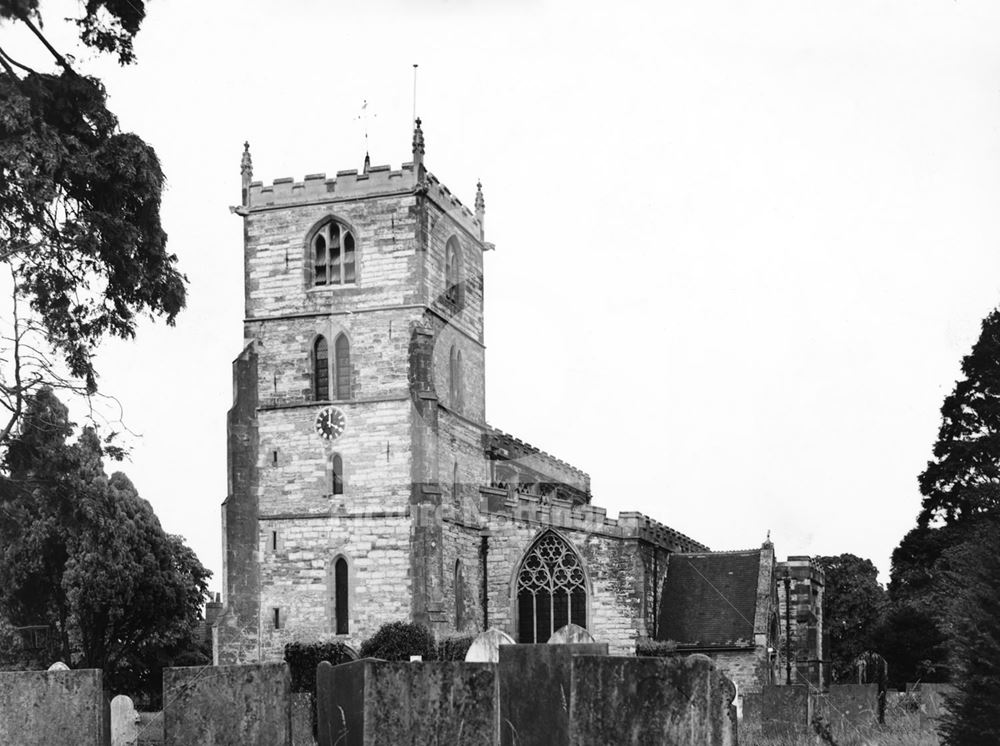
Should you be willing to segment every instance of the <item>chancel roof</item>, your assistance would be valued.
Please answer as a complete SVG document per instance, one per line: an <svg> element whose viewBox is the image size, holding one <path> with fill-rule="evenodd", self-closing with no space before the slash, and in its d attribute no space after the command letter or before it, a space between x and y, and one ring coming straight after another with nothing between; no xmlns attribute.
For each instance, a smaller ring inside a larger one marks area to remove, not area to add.
<svg viewBox="0 0 1000 746"><path fill-rule="evenodd" d="M662 590L656 636L658 640L675 642L681 647L715 648L753 646L754 642L754 626L761 550L743 552L673 554L669 556L666 576Z"/></svg>

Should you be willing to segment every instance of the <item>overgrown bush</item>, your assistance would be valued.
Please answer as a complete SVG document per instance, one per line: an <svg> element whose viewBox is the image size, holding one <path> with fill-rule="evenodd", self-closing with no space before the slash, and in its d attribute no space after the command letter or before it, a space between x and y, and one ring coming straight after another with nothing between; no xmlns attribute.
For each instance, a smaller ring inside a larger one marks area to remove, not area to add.
<svg viewBox="0 0 1000 746"><path fill-rule="evenodd" d="M672 641L638 640L636 646L636 655L643 657L670 657L677 654L678 648L678 644Z"/></svg>
<svg viewBox="0 0 1000 746"><path fill-rule="evenodd" d="M431 632L424 626L414 623L398 621L383 624L373 636L362 643L360 650L360 658L370 657L393 661L408 661L412 655L420 655L425 660L434 660L436 651L435 641Z"/></svg>
<svg viewBox="0 0 1000 746"><path fill-rule="evenodd" d="M292 692L308 692L315 695L316 675L316 669L320 661L328 661L334 665L350 661L355 658L348 647L339 641L328 641L324 642L292 642L286 645L284 651L284 658L290 669Z"/></svg>
<svg viewBox="0 0 1000 746"><path fill-rule="evenodd" d="M474 639L472 635L454 636L444 637L437 641L435 659L442 661L464 661L467 653Z"/></svg>

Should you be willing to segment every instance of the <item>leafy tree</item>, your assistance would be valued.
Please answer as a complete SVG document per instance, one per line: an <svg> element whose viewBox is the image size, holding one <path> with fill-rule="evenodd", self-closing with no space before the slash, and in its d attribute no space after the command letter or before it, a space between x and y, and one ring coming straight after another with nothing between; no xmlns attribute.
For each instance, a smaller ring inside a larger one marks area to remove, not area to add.
<svg viewBox="0 0 1000 746"><path fill-rule="evenodd" d="M885 591L877 580L877 569L871 561L851 554L842 554L838 556L823 556L815 558L815 562L824 570L825 576L823 619L825 629L830 632L832 678L836 683L851 682L855 661L863 654L874 648L873 636L881 620L885 605Z"/></svg>
<svg viewBox="0 0 1000 746"><path fill-rule="evenodd" d="M103 668L112 687L124 682L141 682L143 673L163 663L163 654L182 655L191 649L210 575L180 537L165 534L147 501L141 499L127 477L119 471L109 476L104 471L101 444L91 428L84 428L76 442L67 441L73 430L65 408L48 388L30 399L18 436L10 442L4 461L5 473L0 482L0 611L13 626L46 625L52 630L51 653L76 667Z"/></svg>
<svg viewBox="0 0 1000 746"><path fill-rule="evenodd" d="M962 551L953 557L955 569L951 576L959 598L956 631L951 643L956 675L952 678L957 692L948 700L949 707L942 724L944 743L950 746L991 746L1000 742L1000 609L1000 520L981 521L975 530L976 538L965 543Z"/></svg>
<svg viewBox="0 0 1000 746"><path fill-rule="evenodd" d="M1000 363L1000 309L995 309L983 321L981 334L970 353L962 361L963 379L959 381L942 406L942 422L934 449L934 458L919 478L920 489L924 497L918 520L918 526L925 527L936 517L949 524L979 513L996 511L1000 505Z"/></svg>
<svg viewBox="0 0 1000 746"><path fill-rule="evenodd" d="M176 257L166 251L166 235L160 223L160 201L164 177L154 150L134 134L121 132L99 79L78 74L38 29L38 0L0 0L0 19L26 25L56 60L57 73L35 71L0 49L0 260L8 266L13 288L10 314L0 336L0 402L9 411L6 423L0 423L0 444L7 439L22 414L25 400L45 385L92 394L98 390L93 351L105 336L133 337L140 315L162 316L171 324L185 303L185 279L176 268ZM144 0L87 0L78 23L84 44L117 55L122 65L134 60L132 41L145 15Z"/></svg>
<svg viewBox="0 0 1000 746"><path fill-rule="evenodd" d="M360 649L360 657L365 658L370 657L388 660L409 660L410 656L419 655L428 661L435 658L435 641L431 632L420 624L401 621L384 623L371 637L363 642Z"/></svg>

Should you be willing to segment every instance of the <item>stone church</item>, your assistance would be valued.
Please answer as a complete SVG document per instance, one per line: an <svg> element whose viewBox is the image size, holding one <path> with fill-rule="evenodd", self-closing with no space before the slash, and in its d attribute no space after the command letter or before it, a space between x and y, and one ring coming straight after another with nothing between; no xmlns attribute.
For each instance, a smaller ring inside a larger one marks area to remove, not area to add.
<svg viewBox="0 0 1000 746"><path fill-rule="evenodd" d="M232 209L244 223L245 347L234 362L234 403L228 415L228 494L223 504L224 608L214 628L216 662L281 658L289 641L336 638L355 648L387 621L413 620L444 636L501 627L520 642L543 642L569 622L584 627L617 654L634 654L638 641L662 640L716 657L744 689L778 679L783 655L791 653L800 672L822 659L821 576L804 558L778 564L770 543L749 552L710 552L705 545L636 511L612 517L593 503L588 474L486 422L483 253L494 249L484 231L485 201L479 184L471 211L425 167L424 133L416 119L410 161L397 170L365 162L364 169L275 180L269 187L254 181L248 144L242 157L242 203Z"/></svg>

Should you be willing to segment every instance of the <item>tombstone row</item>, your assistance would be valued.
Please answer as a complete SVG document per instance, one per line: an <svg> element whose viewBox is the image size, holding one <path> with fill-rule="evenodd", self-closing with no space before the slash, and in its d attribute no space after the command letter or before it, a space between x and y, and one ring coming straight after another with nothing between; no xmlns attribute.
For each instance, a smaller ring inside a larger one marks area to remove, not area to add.
<svg viewBox="0 0 1000 746"><path fill-rule="evenodd" d="M483 662L394 662L366 659L335 666L323 662L317 670L317 721L319 746L470 744L500 746L541 746L669 743L681 746L729 746L735 743L734 687L706 656L682 658L609 657L606 644L591 642L544 645L518 645L491 630L470 649L469 658L486 657ZM163 743L167 746L293 746L291 677L284 663L233 666L178 668L164 670ZM136 713L127 698L116 698L110 707L103 695L99 670L55 672L18 672L5 682L0 673L0 743L27 746L132 746L137 743ZM572 629L565 639L587 639ZM113 721L113 741L106 725Z"/></svg>

